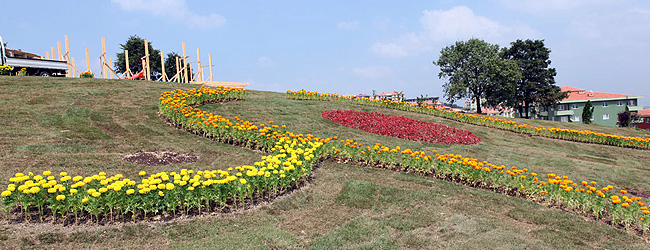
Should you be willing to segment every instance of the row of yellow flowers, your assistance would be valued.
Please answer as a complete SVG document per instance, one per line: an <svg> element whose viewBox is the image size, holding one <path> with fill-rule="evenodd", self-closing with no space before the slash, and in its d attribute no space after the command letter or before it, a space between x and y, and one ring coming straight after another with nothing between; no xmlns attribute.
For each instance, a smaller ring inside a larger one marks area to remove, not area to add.
<svg viewBox="0 0 650 250"><path fill-rule="evenodd" d="M338 101L364 105L382 107L433 115L466 123L496 128L513 132L540 136L558 139L590 143L610 145L624 147L643 149L650 149L650 138L646 137L636 137L622 136L585 130L578 130L538 126L534 126L526 124L519 124L511 120L474 114L470 114L462 113L450 110L445 110L434 106L424 105L417 105L400 101L384 100L369 98L340 95L332 93L322 93L303 90L295 91L287 90L287 97L292 99L307 100Z"/></svg>
<svg viewBox="0 0 650 250"><path fill-rule="evenodd" d="M526 168L508 167L458 155L388 147L380 144L366 145L348 139L322 138L283 131L286 126L278 126L269 121L267 125L236 119L232 121L226 118L200 110L195 106L207 103L243 99L246 95L246 90L239 88L203 88L164 92L160 98L160 113L174 125L200 135L243 146L261 149L270 154L250 166L239 166L221 170L182 170L178 173L161 172L147 175L144 171L133 180L118 174L110 176L103 172L90 176L74 176L61 172L57 176L48 170L41 174L27 173L16 173L2 193L3 202L8 209L20 209L25 216L36 210L41 216L50 212L57 217L71 219L71 215L85 214L98 221L102 218L126 218L137 215L169 214L220 210L241 207L253 197L275 196L304 180L310 175L315 163L320 160L332 157L364 165L413 172L491 189L541 198L599 217L609 216L613 222L646 230L650 227L650 213L642 198L627 195L626 190L616 190L610 185L599 185L593 181L575 181L566 176L560 176L553 173L542 175Z"/></svg>
<svg viewBox="0 0 650 250"><path fill-rule="evenodd" d="M121 173L110 176L103 172L90 176L73 176L61 171L57 176L50 171L39 173L17 173L10 179L6 189L1 194L5 207L16 212L21 212L29 220L32 214L38 214L41 220L49 213L54 220L70 221L74 218L76 223L80 214L94 221L118 219L122 220L134 217L147 218L155 214L197 213L239 208L255 198L276 196L297 185L309 176L316 161L321 158L322 145L327 141L312 136L282 132L277 125L266 126L262 124L258 125L238 119L232 122L225 118L202 111L192 106L212 102L244 99L246 91L240 88L201 88L197 89L177 90L161 94L160 113L175 125L206 136L213 137L245 146L257 147L271 153L251 165L231 167L226 170L203 170L197 171L184 169L179 172L160 172L151 174L141 171L139 177L133 179L125 178Z"/></svg>

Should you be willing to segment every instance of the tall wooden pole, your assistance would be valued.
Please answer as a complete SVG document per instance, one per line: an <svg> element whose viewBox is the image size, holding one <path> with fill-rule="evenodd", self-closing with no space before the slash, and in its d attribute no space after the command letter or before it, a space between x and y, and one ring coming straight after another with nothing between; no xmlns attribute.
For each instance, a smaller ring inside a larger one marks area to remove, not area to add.
<svg viewBox="0 0 650 250"><path fill-rule="evenodd" d="M150 75L149 58L148 40L144 40L145 52L145 60L146 68L144 64L143 67L144 68L145 68L145 78L148 82L149 81L151 80Z"/></svg>
<svg viewBox="0 0 650 250"><path fill-rule="evenodd" d="M107 76L108 74L106 66L106 55L105 42L105 38L103 37L101 38L102 48L102 59L100 63L102 64L102 69L101 67L102 73L101 75L105 78L104 79L108 78Z"/></svg>
<svg viewBox="0 0 650 250"><path fill-rule="evenodd" d="M68 65L68 70L66 74L66 77L71 77L70 71L72 70L71 65L69 49L69 39L68 35L65 35L65 46L66 52L65 56L66 62Z"/></svg>
<svg viewBox="0 0 650 250"><path fill-rule="evenodd" d="M55 47L51 47L51 60L56 60L55 57Z"/></svg>
<svg viewBox="0 0 650 250"><path fill-rule="evenodd" d="M76 68L75 63L75 59L73 56L71 59L71 64L72 62L73 69ZM76 78L76 71L73 70L72 73L72 77Z"/></svg>
<svg viewBox="0 0 650 250"><path fill-rule="evenodd" d="M212 67L213 67L212 63L211 54L208 54L209 59L209 63L210 73L209 81L213 81L213 72Z"/></svg>
<svg viewBox="0 0 650 250"><path fill-rule="evenodd" d="M184 77L184 81L185 83L189 83L188 74L187 64L186 57L187 59L186 52L186 47L184 42L182 43L183 55L183 59Z"/></svg>
<svg viewBox="0 0 650 250"><path fill-rule="evenodd" d="M57 43L58 48L59 60L59 61L63 61L63 58L61 46L61 42L59 40Z"/></svg>
<svg viewBox="0 0 650 250"><path fill-rule="evenodd" d="M200 52L199 48L197 48L197 55L198 71L198 77L199 81L203 81L203 76L202 72L203 72L201 65Z"/></svg>
<svg viewBox="0 0 650 250"><path fill-rule="evenodd" d="M87 72L90 72L89 56L89 53L88 48L85 49L86 57L86 62L87 68Z"/></svg>
<svg viewBox="0 0 650 250"><path fill-rule="evenodd" d="M123 51L125 52L125 56L126 70L125 69L126 75L124 76L128 77L131 77L132 72L130 70L129 61L128 50Z"/></svg>
<svg viewBox="0 0 650 250"><path fill-rule="evenodd" d="M113 79L113 71L111 70L112 71L107 71L108 75L109 73L110 79ZM113 65L112 63L112 59L109 58L108 61L109 59L109 65Z"/></svg>
<svg viewBox="0 0 650 250"><path fill-rule="evenodd" d="M181 76L180 72L181 73L179 64L180 62L178 61L180 61L179 57L174 58L176 59L176 73L177 71L176 76L177 76L176 81L179 83L181 83Z"/></svg>
<svg viewBox="0 0 650 250"><path fill-rule="evenodd" d="M160 51L161 59L161 68L162 74L160 79L164 82L167 82L166 78L167 78L165 67L164 52L162 51Z"/></svg>
<svg viewBox="0 0 650 250"><path fill-rule="evenodd" d="M49 51L46 51L46 59L50 60L50 58Z"/></svg>

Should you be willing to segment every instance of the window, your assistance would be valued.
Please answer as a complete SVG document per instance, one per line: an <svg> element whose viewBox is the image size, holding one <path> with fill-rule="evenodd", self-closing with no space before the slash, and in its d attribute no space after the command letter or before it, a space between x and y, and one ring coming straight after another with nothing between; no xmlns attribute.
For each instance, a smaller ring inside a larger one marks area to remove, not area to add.
<svg viewBox="0 0 650 250"><path fill-rule="evenodd" d="M603 120L608 120L609 118L609 114L603 114Z"/></svg>
<svg viewBox="0 0 650 250"><path fill-rule="evenodd" d="M627 103L628 106L636 106L636 100L628 100Z"/></svg>
<svg viewBox="0 0 650 250"><path fill-rule="evenodd" d="M568 109L567 106L567 104L561 104L559 105L558 106L558 111L563 111Z"/></svg>
<svg viewBox="0 0 650 250"><path fill-rule="evenodd" d="M623 101L617 101L617 106L623 106Z"/></svg>
<svg viewBox="0 0 650 250"><path fill-rule="evenodd" d="M579 105L577 104L572 104L572 109L578 109L579 107Z"/></svg>
<svg viewBox="0 0 650 250"><path fill-rule="evenodd" d="M645 123L650 123L650 118L645 118Z"/></svg>
<svg viewBox="0 0 650 250"><path fill-rule="evenodd" d="M574 115L571 120L575 122L579 122L580 121L580 117L578 116L576 116Z"/></svg>
<svg viewBox="0 0 650 250"><path fill-rule="evenodd" d="M602 105L604 107L608 107L608 102L603 102Z"/></svg>
<svg viewBox="0 0 650 250"><path fill-rule="evenodd" d="M561 116L560 119L561 122L568 122L569 121L569 117L567 116Z"/></svg>

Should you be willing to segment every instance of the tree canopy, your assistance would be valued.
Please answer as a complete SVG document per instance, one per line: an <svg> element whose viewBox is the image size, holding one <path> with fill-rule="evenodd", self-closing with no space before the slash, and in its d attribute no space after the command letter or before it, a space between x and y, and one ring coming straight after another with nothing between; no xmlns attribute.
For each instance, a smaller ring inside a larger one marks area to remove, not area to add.
<svg viewBox="0 0 650 250"><path fill-rule="evenodd" d="M520 77L515 63L502 59L499 55L499 49L498 45L490 44L480 39L473 38L466 41L458 41L453 45L446 47L441 50L441 54L438 60L432 63L440 67L439 79L445 78L449 80L443 85L444 97L452 103L457 99L466 98L474 100L477 105L477 112L481 114L481 99L485 99L488 104L494 105L505 100L505 98L496 93L508 93L514 88L510 85Z"/></svg>
<svg viewBox="0 0 650 250"><path fill-rule="evenodd" d="M136 35L131 35L124 44L120 44L121 50L123 52L117 53L117 59L114 63L114 68L117 73L122 73L126 71L126 67L124 50L128 50L129 56L129 66L132 73L136 73L142 70L142 62L141 58L145 56L145 52L144 39ZM149 59L149 63L152 74L161 73L160 51L153 48L152 42L148 40Z"/></svg>
<svg viewBox="0 0 650 250"><path fill-rule="evenodd" d="M516 62L522 76L515 82L515 87L514 92L509 95L509 99L505 102L506 106L517 108L519 112L524 118L529 118L530 108L536 105L548 107L553 106L559 101L567 97L567 93L561 91L560 87L556 86L554 78L557 74L555 68L548 68L552 61L549 59L550 49L546 48L543 40L517 40L511 43L510 48L504 48L501 52L502 58Z"/></svg>

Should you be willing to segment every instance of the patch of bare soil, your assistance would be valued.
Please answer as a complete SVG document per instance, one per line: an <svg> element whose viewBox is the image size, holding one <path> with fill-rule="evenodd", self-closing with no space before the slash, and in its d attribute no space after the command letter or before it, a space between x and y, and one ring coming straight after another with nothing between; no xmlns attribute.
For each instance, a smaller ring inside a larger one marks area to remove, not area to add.
<svg viewBox="0 0 650 250"><path fill-rule="evenodd" d="M194 155L183 153L164 151L152 151L146 152L142 151L136 153L127 155L123 157L123 160L134 163L139 164L150 166L158 166L179 163L189 163L196 162L199 157Z"/></svg>

